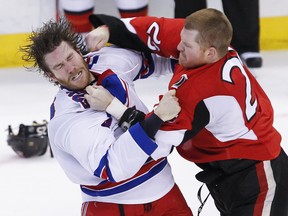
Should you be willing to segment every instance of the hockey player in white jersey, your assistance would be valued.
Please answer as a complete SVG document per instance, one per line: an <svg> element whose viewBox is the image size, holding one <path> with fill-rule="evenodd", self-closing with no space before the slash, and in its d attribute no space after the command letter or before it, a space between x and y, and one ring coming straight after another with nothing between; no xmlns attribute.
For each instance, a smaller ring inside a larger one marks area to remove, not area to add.
<svg viewBox="0 0 288 216"><path fill-rule="evenodd" d="M140 110L146 113L147 109L137 96L134 89L133 80L146 77L152 74L160 74L159 71L172 72L170 60L154 56L148 59L141 53L111 47L107 47L98 52L90 53L83 58L80 50L84 48L81 40L81 36L77 33L70 31L71 24L61 18L58 22L50 21L29 36L30 43L20 49L24 52L23 59L28 62L33 62L31 69L35 69L44 74L51 82L56 84L60 87L51 107L51 117L48 127L49 140L55 157L70 180L75 183L80 185L83 199L82 210L82 216L95 215L111 216L120 215L147 215L156 216L167 215L191 216L192 213L178 187L175 183L167 159L159 157L164 146L159 146L154 142L153 138L164 121L174 118L179 113L180 109L174 90L165 94L159 105L155 110L145 117ZM99 85L105 87L114 96L109 113L96 111L90 107L85 98L89 98L85 89L96 88L103 90ZM120 109L113 110L115 103L119 105ZM129 129L125 132L117 125L121 124L122 128Z"/></svg>

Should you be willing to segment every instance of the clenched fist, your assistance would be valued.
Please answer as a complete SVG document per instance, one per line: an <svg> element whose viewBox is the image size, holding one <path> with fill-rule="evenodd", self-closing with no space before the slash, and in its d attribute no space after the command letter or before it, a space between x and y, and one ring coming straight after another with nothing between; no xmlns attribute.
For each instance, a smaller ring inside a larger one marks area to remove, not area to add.
<svg viewBox="0 0 288 216"><path fill-rule="evenodd" d="M163 96L158 106L155 110L154 113L160 118L164 121L167 121L172 119L176 117L181 110L181 108L178 102L178 98L174 95L176 94L176 90L170 90Z"/></svg>
<svg viewBox="0 0 288 216"><path fill-rule="evenodd" d="M84 96L91 108L100 111L105 111L114 98L114 96L110 94L110 92L103 87L101 86L87 86L85 90L86 90L88 94L85 94Z"/></svg>
<svg viewBox="0 0 288 216"><path fill-rule="evenodd" d="M101 26L97 28L88 33L85 38L87 47L89 50L90 51L97 51L104 47L107 42L108 42L110 34L109 32L109 28L106 26Z"/></svg>

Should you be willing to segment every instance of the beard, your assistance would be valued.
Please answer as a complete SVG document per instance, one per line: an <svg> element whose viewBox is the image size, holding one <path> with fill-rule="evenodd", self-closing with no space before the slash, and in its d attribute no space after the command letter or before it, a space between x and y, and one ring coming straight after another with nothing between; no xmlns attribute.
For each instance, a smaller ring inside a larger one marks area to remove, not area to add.
<svg viewBox="0 0 288 216"><path fill-rule="evenodd" d="M67 79L58 79L57 82L62 86L67 89L72 90L82 90L84 89L93 81L94 77L88 69L89 68L85 66L87 65L83 65L83 66L76 69L75 70L73 73L71 73Z"/></svg>

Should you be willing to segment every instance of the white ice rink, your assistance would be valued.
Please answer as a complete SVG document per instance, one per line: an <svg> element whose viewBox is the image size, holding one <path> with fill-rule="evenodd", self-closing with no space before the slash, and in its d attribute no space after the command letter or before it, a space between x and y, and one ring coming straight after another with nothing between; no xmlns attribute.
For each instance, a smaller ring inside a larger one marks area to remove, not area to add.
<svg viewBox="0 0 288 216"><path fill-rule="evenodd" d="M20 123L31 124L33 120L40 121L49 119L49 107L58 88L50 83L44 78L38 74L25 71L23 68L0 69L0 97L1 101L0 112L0 216L79 216L81 203L79 186L71 183L66 177L54 159L50 158L49 151L44 156L27 159L19 158L7 144L6 140L7 136L7 127L10 123L18 131L17 127ZM268 52L262 52L264 62L264 66L256 71L257 78L270 98L274 106L275 114L275 127L279 130L283 137L282 145L287 152L288 148L288 87L287 83L288 77L288 51L270 51ZM198 170L195 165L180 158L175 151L169 157L173 170L176 181L180 187L195 215L197 215L197 211L199 204L197 197L197 191L200 185L194 177ZM150 107L157 101L157 95L165 92L169 77L161 77L158 79L153 79L137 82L136 86L140 96L146 104ZM211 196L201 213L205 216L215 216L220 215L216 212ZM207 193L206 187L202 194L203 198Z"/></svg>

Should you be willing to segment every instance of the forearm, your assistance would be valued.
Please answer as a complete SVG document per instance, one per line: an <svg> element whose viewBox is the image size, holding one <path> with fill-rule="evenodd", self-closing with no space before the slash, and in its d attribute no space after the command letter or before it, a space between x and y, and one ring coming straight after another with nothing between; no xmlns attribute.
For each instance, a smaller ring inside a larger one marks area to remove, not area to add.
<svg viewBox="0 0 288 216"><path fill-rule="evenodd" d="M151 52L147 46L141 41L137 35L138 34L134 34L128 30L123 22L119 19L115 17L107 15L101 14L94 14L89 17L90 21L95 28L99 27L100 26L105 25L109 27L110 36L109 37L109 42L123 48L127 48L143 52L147 54Z"/></svg>
<svg viewBox="0 0 288 216"><path fill-rule="evenodd" d="M153 113L145 119L145 113L142 112L133 108L128 108L124 105L116 98L115 97L107 108L106 111L107 112L113 116L118 120L119 120L119 126L125 131L129 129L132 126L139 122L145 133L152 139L153 139L155 135L162 125L164 121L155 114Z"/></svg>

